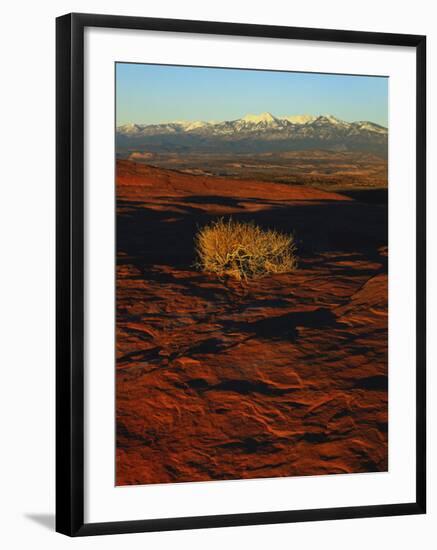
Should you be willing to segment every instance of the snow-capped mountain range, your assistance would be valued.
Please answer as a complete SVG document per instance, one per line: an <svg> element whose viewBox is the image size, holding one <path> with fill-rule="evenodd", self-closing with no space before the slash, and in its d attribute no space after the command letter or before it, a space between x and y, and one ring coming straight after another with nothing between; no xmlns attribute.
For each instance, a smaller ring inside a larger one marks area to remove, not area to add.
<svg viewBox="0 0 437 550"><path fill-rule="evenodd" d="M317 148L340 150L360 150L378 153L385 156L387 152L388 130L384 127L369 121L346 122L331 115L314 116L307 115L276 116L266 112L259 114L248 114L239 119L219 122L195 121L179 121L157 124L125 124L117 128L117 149L119 153L136 149L145 149L155 152L201 152L205 151L218 152L262 152Z"/></svg>

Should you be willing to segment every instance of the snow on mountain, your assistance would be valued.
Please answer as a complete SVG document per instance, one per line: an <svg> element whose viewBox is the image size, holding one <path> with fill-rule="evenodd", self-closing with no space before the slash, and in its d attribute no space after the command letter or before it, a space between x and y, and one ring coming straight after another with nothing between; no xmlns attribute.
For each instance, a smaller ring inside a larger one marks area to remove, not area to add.
<svg viewBox="0 0 437 550"><path fill-rule="evenodd" d="M336 128L362 130L383 134L387 134L387 129L379 125L369 121L346 122L328 114L319 116L305 114L301 115L289 115L277 117L268 112L264 112L260 114L248 114L236 120L217 122L193 121L179 121L157 124L140 124L130 123L117 127L117 133L121 135L146 135L180 132L202 132L209 131L213 134L224 133L228 134L237 131L249 131L253 129L258 132L262 130L268 131L272 129L288 131L293 130L302 131L298 126Z"/></svg>
<svg viewBox="0 0 437 550"><path fill-rule="evenodd" d="M246 122L253 123L257 124L261 122L268 122L266 123L274 122L278 119L272 115L272 114L268 112L264 112L258 115L254 114L247 114L239 120L245 121Z"/></svg>
<svg viewBox="0 0 437 550"><path fill-rule="evenodd" d="M140 132L141 132L142 126L134 123L128 123L118 127L117 130L118 133L130 134L134 134Z"/></svg>
<svg viewBox="0 0 437 550"><path fill-rule="evenodd" d="M347 122L329 114L318 116L305 114L299 115L275 116L268 112L257 114L248 114L238 119L218 122L192 121L177 121L158 124L125 124L117 128L117 147L124 149L141 148L154 151L203 150L260 152L274 150L293 150L307 148L325 148L337 150L360 150L387 154L388 129L369 121Z"/></svg>
<svg viewBox="0 0 437 550"><path fill-rule="evenodd" d="M367 121L358 121L353 123L356 127L362 130L366 130L382 134L387 134L387 128L384 127L374 123Z"/></svg>
<svg viewBox="0 0 437 550"><path fill-rule="evenodd" d="M309 122L312 122L318 117L313 115L304 114L302 115L289 115L281 116L280 118L294 124L305 124Z"/></svg>
<svg viewBox="0 0 437 550"><path fill-rule="evenodd" d="M325 121L327 121L332 124L338 125L339 124L349 124L344 122L346 121L341 121L341 120L331 115L327 114L328 115L322 115L322 116L318 118Z"/></svg>
<svg viewBox="0 0 437 550"><path fill-rule="evenodd" d="M177 124L181 126L185 131L188 131L204 127L210 125L210 122L200 121L201 120L197 121L176 121L172 124Z"/></svg>
<svg viewBox="0 0 437 550"><path fill-rule="evenodd" d="M347 122L339 119L335 117L332 115L326 114L315 118L312 122L314 124L318 126L329 125L331 125L338 128L341 127L346 128L350 128L352 123Z"/></svg>

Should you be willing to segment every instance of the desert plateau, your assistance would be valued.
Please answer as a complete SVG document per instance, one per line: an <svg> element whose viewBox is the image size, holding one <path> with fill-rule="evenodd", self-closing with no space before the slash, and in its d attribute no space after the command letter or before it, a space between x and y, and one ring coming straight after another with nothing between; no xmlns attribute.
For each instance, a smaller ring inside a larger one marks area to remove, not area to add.
<svg viewBox="0 0 437 550"><path fill-rule="evenodd" d="M388 416L387 191L386 158L369 153L316 150L275 152L275 171L266 154L241 153L218 163L215 155L203 156L207 163L187 154L124 153L116 162L117 234L116 319L116 485L128 485L387 471L388 465ZM244 281L199 270L196 264L195 237L200 228L220 218L252 223L295 236L297 269Z"/></svg>

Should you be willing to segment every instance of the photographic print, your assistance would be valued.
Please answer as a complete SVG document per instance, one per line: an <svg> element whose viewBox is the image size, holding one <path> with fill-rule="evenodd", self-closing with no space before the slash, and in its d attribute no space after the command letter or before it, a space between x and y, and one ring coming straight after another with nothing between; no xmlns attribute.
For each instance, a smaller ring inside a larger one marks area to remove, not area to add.
<svg viewBox="0 0 437 550"><path fill-rule="evenodd" d="M116 72L116 486L131 485L381 472L388 471L388 77L125 63L117 62Z"/></svg>

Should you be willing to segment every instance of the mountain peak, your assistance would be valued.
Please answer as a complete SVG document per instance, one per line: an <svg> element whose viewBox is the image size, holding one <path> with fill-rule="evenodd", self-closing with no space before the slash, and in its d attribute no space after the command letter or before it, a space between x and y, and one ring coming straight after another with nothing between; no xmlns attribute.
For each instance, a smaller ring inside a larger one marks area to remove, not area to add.
<svg viewBox="0 0 437 550"><path fill-rule="evenodd" d="M209 122L199 120L191 121L181 120L177 120L179 121L174 121L174 122L182 127L187 131L195 129L202 128L209 125L211 123Z"/></svg>
<svg viewBox="0 0 437 550"><path fill-rule="evenodd" d="M285 115L280 117L280 118L288 121L294 124L305 124L309 122L312 122L318 117L314 115L303 114L301 115Z"/></svg>
<svg viewBox="0 0 437 550"><path fill-rule="evenodd" d="M342 121L334 116L329 114L325 114L318 117L317 120L326 121L332 124L344 124L344 121Z"/></svg>
<svg viewBox="0 0 437 550"><path fill-rule="evenodd" d="M276 116L275 118L271 113L267 112L263 112L263 113L256 115L258 114L246 114L246 115L240 119L246 122L256 123L265 122L272 122L276 120Z"/></svg>

